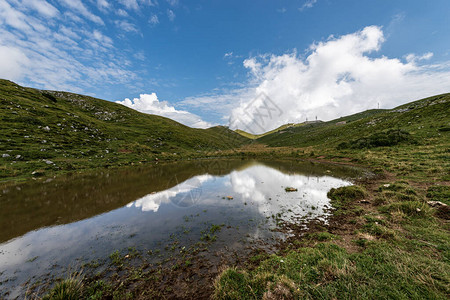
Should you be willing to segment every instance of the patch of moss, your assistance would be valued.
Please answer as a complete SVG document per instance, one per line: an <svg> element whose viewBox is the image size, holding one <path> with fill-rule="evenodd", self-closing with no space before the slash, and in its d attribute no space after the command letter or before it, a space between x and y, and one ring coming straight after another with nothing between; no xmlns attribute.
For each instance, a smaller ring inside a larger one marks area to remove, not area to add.
<svg viewBox="0 0 450 300"><path fill-rule="evenodd" d="M332 201L329 202L336 208L341 208L349 203L354 201L363 199L367 196L367 192L364 188L360 186L353 185L351 186L346 186L338 188L332 188L327 194L328 198Z"/></svg>

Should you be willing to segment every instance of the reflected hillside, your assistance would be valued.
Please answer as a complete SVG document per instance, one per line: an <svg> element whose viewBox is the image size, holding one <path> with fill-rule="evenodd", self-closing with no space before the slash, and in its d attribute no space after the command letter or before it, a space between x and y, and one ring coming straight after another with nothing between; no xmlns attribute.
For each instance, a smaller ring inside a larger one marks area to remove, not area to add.
<svg viewBox="0 0 450 300"><path fill-rule="evenodd" d="M81 176L64 176L49 182L33 182L12 187L3 187L0 199L0 225L4 230L0 230L0 243L42 227L69 223L84 219L119 208L135 200L143 197L151 193L166 190L194 176L206 173L213 175L221 175L226 174L236 168L247 163L240 160L227 160L225 161L198 161L163 164L147 167L102 172Z"/></svg>
<svg viewBox="0 0 450 300"><path fill-rule="evenodd" d="M195 160L197 161L182 162L101 172L83 176L64 176L49 182L34 182L13 187L3 187L0 199L0 227L8 229L0 231L0 243L42 227L71 223L116 209L137 200L136 205L142 205L143 210L158 210L158 203L174 200L179 207L188 206L193 197L185 197L189 187L195 189L196 183L201 177L188 180L199 175L223 176L235 170L242 171L256 165L257 161L247 160ZM264 161L260 163L287 174L302 174L308 176L331 175L342 178L353 178L361 174L361 170L345 167L307 162L285 161Z"/></svg>

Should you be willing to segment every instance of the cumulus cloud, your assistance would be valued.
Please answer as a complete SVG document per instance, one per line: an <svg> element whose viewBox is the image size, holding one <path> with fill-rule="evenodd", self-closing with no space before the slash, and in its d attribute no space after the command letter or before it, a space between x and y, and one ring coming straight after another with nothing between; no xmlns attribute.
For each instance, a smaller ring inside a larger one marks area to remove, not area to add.
<svg viewBox="0 0 450 300"><path fill-rule="evenodd" d="M249 58L242 63L248 71L250 77L246 87L211 96L198 97L200 102L234 108L223 114L230 114L230 127L244 129L256 134L271 130L287 123L298 123L314 119L328 120L377 107L378 102L382 108L391 108L410 101L435 94L450 92L450 69L448 63L434 64L418 64L432 57L432 52L417 56L410 55L404 60L377 55L385 39L382 29L376 26L369 26L360 31L338 37L331 37L324 41L312 44L307 55L301 56L295 52L282 55L267 54ZM197 99L191 98L183 102L194 104Z"/></svg>
<svg viewBox="0 0 450 300"><path fill-rule="evenodd" d="M141 94L139 98L134 98L132 101L128 98L122 101L117 101L115 102L124 105L128 107L144 113L157 115L169 118L183 124L191 127L200 128L209 128L215 125L204 121L198 116L189 112L181 110L177 110L166 101L159 101L157 96L154 92L150 94Z"/></svg>

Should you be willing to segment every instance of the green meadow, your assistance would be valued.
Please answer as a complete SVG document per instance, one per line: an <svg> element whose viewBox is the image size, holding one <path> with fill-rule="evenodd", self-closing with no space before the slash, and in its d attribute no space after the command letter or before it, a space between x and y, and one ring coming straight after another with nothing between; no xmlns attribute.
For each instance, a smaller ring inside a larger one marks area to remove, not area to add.
<svg viewBox="0 0 450 300"><path fill-rule="evenodd" d="M2 185L11 186L19 182L43 179L69 173L82 173L97 169L152 165L156 161L167 161L215 158L280 158L294 160L308 160L363 167L373 172L375 176L357 181L355 185L331 190L327 193L335 208L330 223L313 226L309 231L296 233L280 246L276 254L261 253L247 258L246 263L234 266L221 266L220 276L211 279L209 297L217 299L448 299L450 292L450 237L449 233L450 201L450 93L419 100L388 110L371 110L325 122L290 124L259 136L219 126L207 129L193 129L166 118L140 113L119 104L67 92L45 91L22 87L6 80L0 80L0 180ZM61 281L48 291L45 299L114 299L155 297L170 298L170 287L158 285L156 273L145 273L128 280L108 282L98 278L72 277ZM122 258L116 255L110 258L122 263ZM130 274L135 274L140 268L130 268Z"/></svg>

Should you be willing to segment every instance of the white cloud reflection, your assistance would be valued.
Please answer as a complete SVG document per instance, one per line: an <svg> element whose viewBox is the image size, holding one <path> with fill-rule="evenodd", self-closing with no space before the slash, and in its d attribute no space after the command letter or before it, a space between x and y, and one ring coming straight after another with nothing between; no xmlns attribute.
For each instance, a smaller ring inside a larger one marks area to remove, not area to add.
<svg viewBox="0 0 450 300"><path fill-rule="evenodd" d="M135 201L128 204L127 207L132 207L134 206L143 210L141 211L150 211L157 212L161 204L170 202L174 200L178 196L191 197L190 192L201 187L204 183L215 178L212 176L207 174L193 177L169 189L160 192L149 194Z"/></svg>
<svg viewBox="0 0 450 300"><path fill-rule="evenodd" d="M185 198L196 196L195 200L189 199L192 204L199 204L204 206L221 204L222 198L216 196L233 196L233 205L237 203L242 206L245 202L256 208L261 215L269 216L288 209L293 213L290 215L303 216L308 214L312 217L324 215L324 209L330 204L326 194L330 189L352 184L347 181L329 176L318 177L295 174L286 174L263 165L256 165L240 171L233 171L229 175L222 177L207 175L196 176L167 190L147 195L127 205L129 207L141 208L142 211L150 211L157 212L161 205L167 203L178 203ZM284 187L292 187L297 188L298 192L286 193Z"/></svg>

